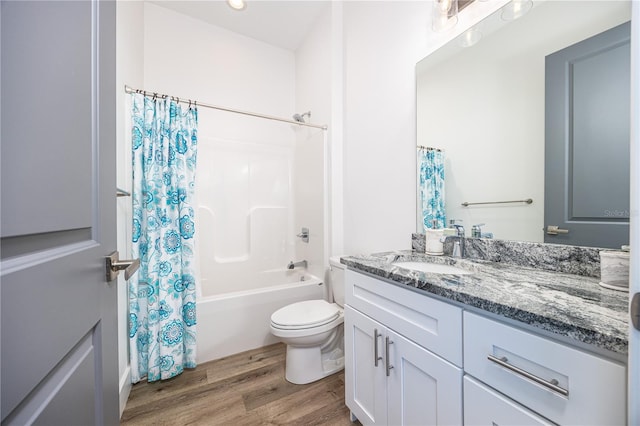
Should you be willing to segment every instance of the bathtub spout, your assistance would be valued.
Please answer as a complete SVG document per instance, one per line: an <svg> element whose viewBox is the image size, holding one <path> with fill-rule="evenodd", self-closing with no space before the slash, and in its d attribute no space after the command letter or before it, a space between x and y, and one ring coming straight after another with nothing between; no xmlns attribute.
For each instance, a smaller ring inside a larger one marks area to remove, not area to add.
<svg viewBox="0 0 640 426"><path fill-rule="evenodd" d="M305 260L302 261L293 263L295 262L292 261L288 263L290 264L287 265L287 269L293 270L295 267L304 267L306 270L307 266L307 261Z"/></svg>

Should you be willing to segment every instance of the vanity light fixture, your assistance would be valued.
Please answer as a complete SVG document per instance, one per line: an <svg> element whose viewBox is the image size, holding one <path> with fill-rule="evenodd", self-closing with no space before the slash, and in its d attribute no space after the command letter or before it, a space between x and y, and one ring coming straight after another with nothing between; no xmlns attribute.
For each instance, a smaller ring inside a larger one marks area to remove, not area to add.
<svg viewBox="0 0 640 426"><path fill-rule="evenodd" d="M458 0L432 0L432 29L436 32L442 32L452 28L458 23Z"/></svg>
<svg viewBox="0 0 640 426"><path fill-rule="evenodd" d="M503 7L501 15L502 20L506 21L510 21L515 20L521 17L527 13L532 7L532 0L513 0Z"/></svg>
<svg viewBox="0 0 640 426"><path fill-rule="evenodd" d="M246 4L244 0L227 0L227 3L232 9L240 11L245 9L246 8Z"/></svg>

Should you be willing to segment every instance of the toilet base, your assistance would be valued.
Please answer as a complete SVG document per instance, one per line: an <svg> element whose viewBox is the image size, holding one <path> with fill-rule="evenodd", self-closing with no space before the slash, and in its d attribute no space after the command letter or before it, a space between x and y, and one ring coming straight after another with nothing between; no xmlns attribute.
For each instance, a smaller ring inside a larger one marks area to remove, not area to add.
<svg viewBox="0 0 640 426"><path fill-rule="evenodd" d="M286 352L285 379L289 382L295 384L307 384L321 379L344 369L344 340L342 330L342 325L340 325L338 332L325 346L299 347L288 345Z"/></svg>

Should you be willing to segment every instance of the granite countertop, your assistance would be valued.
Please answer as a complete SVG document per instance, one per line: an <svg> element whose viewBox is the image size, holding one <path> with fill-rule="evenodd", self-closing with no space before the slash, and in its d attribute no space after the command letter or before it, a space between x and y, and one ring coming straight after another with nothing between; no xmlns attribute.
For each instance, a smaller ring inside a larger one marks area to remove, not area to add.
<svg viewBox="0 0 640 426"><path fill-rule="evenodd" d="M341 258L341 262L351 269L383 278L399 285L405 285L419 292L435 295L524 323L529 326L548 331L569 339L595 346L619 354L626 355L628 350L628 293L600 287L598 278L563 273L482 260L456 259L445 256L432 256L412 250L406 250L359 256L346 256ZM450 264L474 272L468 275L433 274L397 267L391 263L399 261L411 261Z"/></svg>

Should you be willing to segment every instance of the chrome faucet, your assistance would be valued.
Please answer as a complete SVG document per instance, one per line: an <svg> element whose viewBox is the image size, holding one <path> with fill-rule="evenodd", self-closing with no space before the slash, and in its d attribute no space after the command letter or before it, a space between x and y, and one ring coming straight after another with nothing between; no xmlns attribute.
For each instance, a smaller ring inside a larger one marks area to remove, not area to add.
<svg viewBox="0 0 640 426"><path fill-rule="evenodd" d="M296 262L290 261L288 265L287 264L287 269L289 269L291 270L297 267L302 267L306 269L307 267L307 261L305 260L301 260L303 261Z"/></svg>

